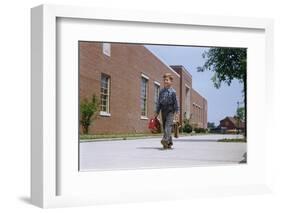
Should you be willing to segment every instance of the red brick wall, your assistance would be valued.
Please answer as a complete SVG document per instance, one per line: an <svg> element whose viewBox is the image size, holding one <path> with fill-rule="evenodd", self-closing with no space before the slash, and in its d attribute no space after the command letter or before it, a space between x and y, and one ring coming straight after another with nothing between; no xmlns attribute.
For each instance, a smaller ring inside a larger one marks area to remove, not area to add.
<svg viewBox="0 0 281 213"><path fill-rule="evenodd" d="M191 94L191 98L192 102L191 103L191 114L192 112L191 122L195 127L206 128L207 128L207 102L205 98L200 95L197 91L192 88Z"/></svg>
<svg viewBox="0 0 281 213"><path fill-rule="evenodd" d="M184 112L187 112L188 106L190 112L189 117L187 113L187 118L190 118L190 123L195 127L207 128L207 100L203 97L195 90L192 87L192 77L191 75L183 66L179 65L172 65L171 67L178 72L181 76L182 81L181 86L182 90L181 95L182 99L181 104L182 114L181 116L183 121L184 116ZM187 97L186 96L186 87L190 88L190 96L189 100L186 101Z"/></svg>
<svg viewBox="0 0 281 213"><path fill-rule="evenodd" d="M208 103L206 99L204 97L204 105L203 109L204 107L203 116L203 128L205 128L205 130L208 126L207 127L208 119Z"/></svg>
<svg viewBox="0 0 281 213"><path fill-rule="evenodd" d="M171 67L178 73L180 74L181 78L181 82L180 86L181 90L180 93L180 97L182 97L180 100L180 107L181 109L180 114L181 119L180 122L182 123L185 116L185 112L187 112L188 107L191 114L190 102L191 104L191 95L192 81L192 77L191 75L183 66L179 65L172 65ZM189 93L190 93L189 100L185 100L187 99L186 93L186 89L187 87L190 88ZM189 118L188 114L185 118ZM187 106L188 104L189 106Z"/></svg>
<svg viewBox="0 0 281 213"><path fill-rule="evenodd" d="M88 42L80 42L79 48L80 50L80 100L86 97L90 98L93 93L100 95L100 83L101 73L107 73L111 78L110 110L111 116L98 116L93 125L89 128L89 133L107 133L148 132L148 120L141 119L140 97L141 85L141 72L149 77L148 86L148 119L154 115L154 81L159 82L162 89L163 85L163 78L164 73L169 72L173 74L174 78L174 89L179 92L179 76L164 64L146 48L141 45L111 43L111 56L104 55L102 52L102 43Z"/></svg>
<svg viewBox="0 0 281 213"><path fill-rule="evenodd" d="M183 113L185 109L185 83L192 88L192 76L183 68L174 70L165 64L144 46L140 45L111 43L111 56L104 55L102 51L102 43L88 42L79 42L79 53L80 61L79 65L80 75L80 101L84 98L90 98L94 92L100 99L100 86L101 72L109 75L111 80L110 84L110 102L109 106L111 116L98 116L89 130L89 134L98 133L136 133L149 132L148 127L148 120L141 119L140 95L141 91L141 75L142 73L149 77L148 86L148 119L154 116L154 81L160 82L160 88L163 88L163 75L167 72L171 73L174 77L173 87L177 92L177 96L180 106L180 119L183 120ZM203 98L198 93L191 89L191 103L195 102L200 106L204 106ZM203 116L199 118L193 119L204 125ZM180 85L182 89L182 101L180 98ZM191 104L191 113L194 113L193 109ZM180 75L182 75L182 82L180 76Z"/></svg>

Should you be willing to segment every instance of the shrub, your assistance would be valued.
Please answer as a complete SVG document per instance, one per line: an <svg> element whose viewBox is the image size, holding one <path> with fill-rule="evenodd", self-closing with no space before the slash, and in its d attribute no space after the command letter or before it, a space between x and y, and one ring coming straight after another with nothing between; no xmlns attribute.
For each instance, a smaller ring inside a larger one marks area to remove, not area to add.
<svg viewBox="0 0 281 213"><path fill-rule="evenodd" d="M188 119L184 119L184 124L182 130L183 132L190 133L192 132L192 127L189 123L189 120Z"/></svg>
<svg viewBox="0 0 281 213"><path fill-rule="evenodd" d="M193 130L197 133L206 133L206 129L204 128L196 128Z"/></svg>
<svg viewBox="0 0 281 213"><path fill-rule="evenodd" d="M235 129L229 129L225 131L227 132L225 133L230 134L237 134L238 131Z"/></svg>
<svg viewBox="0 0 281 213"><path fill-rule="evenodd" d="M80 102L80 124L82 125L83 133L84 134L88 134L88 129L96 115L99 109L99 102L94 94L92 97L92 99L90 102L88 99L84 99L84 100Z"/></svg>

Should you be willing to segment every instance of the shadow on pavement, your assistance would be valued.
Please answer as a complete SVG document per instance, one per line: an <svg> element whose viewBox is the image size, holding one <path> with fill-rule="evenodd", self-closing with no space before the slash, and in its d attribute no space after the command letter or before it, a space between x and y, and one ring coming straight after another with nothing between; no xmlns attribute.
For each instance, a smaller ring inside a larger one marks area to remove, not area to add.
<svg viewBox="0 0 281 213"><path fill-rule="evenodd" d="M183 139L178 138L174 139L174 141L185 142L218 142L218 140L216 139Z"/></svg>
<svg viewBox="0 0 281 213"><path fill-rule="evenodd" d="M173 150L171 149L165 149L161 147L135 147L138 149L153 149L162 151Z"/></svg>

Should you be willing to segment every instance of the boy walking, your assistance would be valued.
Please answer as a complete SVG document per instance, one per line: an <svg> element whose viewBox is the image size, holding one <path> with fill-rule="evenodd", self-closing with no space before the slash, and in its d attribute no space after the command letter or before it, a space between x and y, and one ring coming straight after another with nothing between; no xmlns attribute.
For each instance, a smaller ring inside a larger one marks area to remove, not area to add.
<svg viewBox="0 0 281 213"><path fill-rule="evenodd" d="M179 108L175 89L172 88L173 77L171 73L167 73L163 76L164 82L164 88L160 89L159 96L155 113L155 117L157 117L161 111L164 134L161 143L163 145L164 149L168 149L172 147L173 143L172 141L172 137L171 132L172 134L173 120L179 121L178 120L178 118Z"/></svg>

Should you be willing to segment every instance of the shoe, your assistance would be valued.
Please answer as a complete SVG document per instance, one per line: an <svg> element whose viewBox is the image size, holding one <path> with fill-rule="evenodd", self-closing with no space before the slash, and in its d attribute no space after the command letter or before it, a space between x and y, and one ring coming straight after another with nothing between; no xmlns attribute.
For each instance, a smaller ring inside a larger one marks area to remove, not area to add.
<svg viewBox="0 0 281 213"><path fill-rule="evenodd" d="M172 149L173 143L171 142L168 143L168 148L171 149Z"/></svg>
<svg viewBox="0 0 281 213"><path fill-rule="evenodd" d="M172 148L173 143L172 140L172 136L170 136L168 142L168 148Z"/></svg>
<svg viewBox="0 0 281 213"><path fill-rule="evenodd" d="M161 144L162 144L164 149L165 149L169 148L168 143L167 141L163 140L161 140Z"/></svg>

